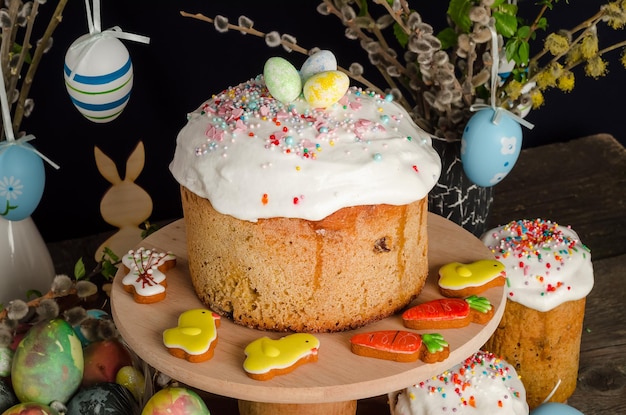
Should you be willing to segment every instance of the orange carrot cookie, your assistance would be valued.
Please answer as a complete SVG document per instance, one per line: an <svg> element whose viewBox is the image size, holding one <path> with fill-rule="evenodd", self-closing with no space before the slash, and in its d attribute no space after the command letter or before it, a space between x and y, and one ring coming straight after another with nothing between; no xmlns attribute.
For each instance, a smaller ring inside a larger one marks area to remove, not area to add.
<svg viewBox="0 0 626 415"><path fill-rule="evenodd" d="M506 273L504 265L496 260L479 260L468 264L453 262L442 266L439 270L439 278L438 283L441 294L448 297L464 298L473 295L477 295L492 287L505 285L506 277Z"/></svg>
<svg viewBox="0 0 626 415"><path fill-rule="evenodd" d="M426 363L433 363L445 360L449 355L449 345L444 339L442 335L436 333L428 334L420 334L412 332L399 330L385 330L356 334L350 339L352 352L357 355L401 362L413 362L419 359Z"/></svg>
<svg viewBox="0 0 626 415"><path fill-rule="evenodd" d="M304 363L317 361L318 350L320 345L318 338L308 333L295 333L276 340L265 337L259 338L248 344L244 351L246 358L243 364L243 368L248 376L257 380L269 380L275 376L288 373Z"/></svg>
<svg viewBox="0 0 626 415"><path fill-rule="evenodd" d="M217 342L217 329L220 324L220 316L206 309L193 309L183 312L179 317L177 327L166 329L163 333L163 342L171 355L195 363L212 359Z"/></svg>
<svg viewBox="0 0 626 415"><path fill-rule="evenodd" d="M148 249L142 247L136 250L132 250L122 257L122 262L123 268L126 273L122 280L122 284L125 291L132 293L135 301L142 304L153 303L163 300L166 294L166 285L167 287L165 272L173 267L176 262L176 258L173 254L158 252Z"/></svg>
<svg viewBox="0 0 626 415"><path fill-rule="evenodd" d="M402 319L405 327L418 330L429 329L439 329L460 328L468 325L472 322L480 324L486 324L493 316L494 310L489 300L484 297L479 297L474 295L465 299L453 298L444 298L434 300L411 307L402 314Z"/></svg>

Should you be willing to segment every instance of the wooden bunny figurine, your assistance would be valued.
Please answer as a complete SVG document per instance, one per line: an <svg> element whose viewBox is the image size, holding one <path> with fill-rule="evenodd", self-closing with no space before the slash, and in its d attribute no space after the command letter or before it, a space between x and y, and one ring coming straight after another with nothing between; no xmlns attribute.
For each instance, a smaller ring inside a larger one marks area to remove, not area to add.
<svg viewBox="0 0 626 415"><path fill-rule="evenodd" d="M95 253L95 260L100 261L104 248L110 248L116 255L120 257L133 248L142 240L140 225L144 223L152 213L153 205L150 195L142 188L134 182L141 172L144 166L145 155L143 143L140 141L129 157L126 163L126 174L124 179L122 180L112 159L106 155L96 146L94 150L95 159L97 167L102 176L112 184L103 197L100 204L101 215L106 222L120 229L102 243Z"/></svg>

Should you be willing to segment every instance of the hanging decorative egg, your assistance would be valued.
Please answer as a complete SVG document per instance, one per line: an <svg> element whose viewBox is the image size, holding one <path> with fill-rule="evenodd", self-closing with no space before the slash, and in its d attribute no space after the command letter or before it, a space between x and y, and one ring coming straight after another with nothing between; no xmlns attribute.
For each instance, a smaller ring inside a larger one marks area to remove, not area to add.
<svg viewBox="0 0 626 415"><path fill-rule="evenodd" d="M19 221L29 217L38 205L42 197L45 185L45 171L43 161L40 156L33 151L33 147L26 142L4 141L0 144L0 216L7 220Z"/></svg>
<svg viewBox="0 0 626 415"><path fill-rule="evenodd" d="M104 123L109 122L117 118L128 103L133 83L133 67L128 50L119 39L105 33L83 35L72 43L65 55L64 74L66 88L75 107L89 120L98 123Z"/></svg>
<svg viewBox="0 0 626 415"><path fill-rule="evenodd" d="M576 409L572 407L562 403L553 402L549 402L541 405L530 412L530 415L583 415L583 413Z"/></svg>
<svg viewBox="0 0 626 415"><path fill-rule="evenodd" d="M496 112L493 108L487 108L479 111L470 118L464 130L461 143L461 158L464 170L468 178L474 183L480 186L489 187L498 183L507 176L516 162L521 151L522 139L522 130L520 124L504 111L499 111L496 122L492 121Z"/></svg>

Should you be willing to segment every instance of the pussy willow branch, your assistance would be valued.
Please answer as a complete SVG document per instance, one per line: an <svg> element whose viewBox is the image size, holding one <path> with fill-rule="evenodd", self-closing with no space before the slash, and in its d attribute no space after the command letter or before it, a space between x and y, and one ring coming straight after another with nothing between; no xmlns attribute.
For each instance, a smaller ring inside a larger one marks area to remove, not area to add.
<svg viewBox="0 0 626 415"><path fill-rule="evenodd" d="M339 66L338 69L353 79L364 85L369 89L377 93L382 94L383 92L377 87L362 76L356 76L350 73L351 72ZM229 29L237 30L249 34L262 38L266 37L266 33L254 29L228 23L227 25ZM294 43L281 39L280 43L287 48L308 56L310 55L310 51ZM214 23L214 19L199 13L194 14L183 11L180 11L181 16L192 18L210 23Z"/></svg>
<svg viewBox="0 0 626 415"><path fill-rule="evenodd" d="M62 19L62 14L68 0L59 0L59 1L45 32L36 48L30 65L23 81L18 100L16 104L15 113L13 121L13 129L16 133L19 129L24 115L24 105L30 91L34 77L44 52L54 31Z"/></svg>
<svg viewBox="0 0 626 415"><path fill-rule="evenodd" d="M36 16L38 11L39 2L35 0L32 4L31 12L28 18L25 34L22 44L22 48L15 68L11 68L10 77L7 90L7 94L12 94L12 91L16 88L25 59L32 47L30 41Z"/></svg>
<svg viewBox="0 0 626 415"><path fill-rule="evenodd" d="M31 300L26 303L28 307L36 307L40 305L43 300L50 299L54 299L68 296L69 295L76 294L77 290L73 286L72 288L62 293L55 293L52 291L50 291L40 297ZM7 307L0 312L0 322L4 321L7 316L9 311Z"/></svg>

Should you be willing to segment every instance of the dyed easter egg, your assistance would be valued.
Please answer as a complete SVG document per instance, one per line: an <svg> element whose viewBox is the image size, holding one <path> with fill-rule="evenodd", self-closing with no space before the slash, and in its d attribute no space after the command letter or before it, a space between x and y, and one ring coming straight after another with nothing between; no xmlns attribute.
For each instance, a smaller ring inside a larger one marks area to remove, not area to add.
<svg viewBox="0 0 626 415"><path fill-rule="evenodd" d="M6 377L10 375L12 359L13 357L13 351L8 347L0 347L0 377Z"/></svg>
<svg viewBox="0 0 626 415"><path fill-rule="evenodd" d="M45 171L43 162L40 156L35 153L32 146L26 142L4 141L0 144L0 216L7 220L18 221L29 217L38 205L42 197L45 185Z"/></svg>
<svg viewBox="0 0 626 415"><path fill-rule="evenodd" d="M93 386L80 388L67 404L67 411L66 415L82 415L86 414L95 415L129 415L138 414L140 409L138 404L128 390L124 387L115 383L101 383Z"/></svg>
<svg viewBox="0 0 626 415"><path fill-rule="evenodd" d="M47 405L31 402L18 404L6 410L2 415L59 415L59 412L52 408Z"/></svg>
<svg viewBox="0 0 626 415"><path fill-rule="evenodd" d="M464 170L468 178L474 183L480 186L489 187L499 183L512 169L521 151L522 139L522 129L518 122L504 112L500 112L497 124L492 122L495 111L491 107L479 111L470 118L464 130L461 142L461 158Z"/></svg>
<svg viewBox="0 0 626 415"><path fill-rule="evenodd" d="M303 83L313 75L317 73L328 71L333 71L337 70L337 61L335 55L331 51L325 50L320 50L307 58L301 67L300 73Z"/></svg>
<svg viewBox="0 0 626 415"><path fill-rule="evenodd" d="M120 40L112 36L104 34L91 35L87 34L80 37L71 45L65 55L64 74L66 87L72 102L79 112L92 122L103 123L109 122L117 118L128 103L133 83L133 67L128 50Z"/></svg>
<svg viewBox="0 0 626 415"><path fill-rule="evenodd" d="M560 403L554 402L549 402L541 405L530 412L530 415L583 415L583 413L576 409L568 405Z"/></svg>
<svg viewBox="0 0 626 415"><path fill-rule="evenodd" d="M66 402L79 387L82 379L83 371L83 357L81 345L73 329L65 320L58 318L50 321L43 321L33 326L19 343L14 355L11 373L12 384L15 394L21 402L34 402L42 404L48 404L54 401Z"/></svg>
<svg viewBox="0 0 626 415"><path fill-rule="evenodd" d="M6 410L15 405L19 403L19 402L13 391L9 381L5 379L0 378L0 413L2 413Z"/></svg>
<svg viewBox="0 0 626 415"><path fill-rule="evenodd" d="M329 107L341 99L345 94L349 87L349 79L347 75L339 71L327 71L312 75L306 82L303 89L304 96L307 102L312 106L316 108L325 108Z"/></svg>
<svg viewBox="0 0 626 415"><path fill-rule="evenodd" d="M283 58L279 57L272 57L266 61L263 72L265 83L270 93L274 98L283 103L289 103L296 99L300 94L302 90L302 84L300 76L297 70L290 62Z"/></svg>
<svg viewBox="0 0 626 415"><path fill-rule="evenodd" d="M158 415L168 413L174 413L188 415L210 415L209 411L202 399L193 391L189 389L181 387L170 387L159 390L151 397L144 407L141 415Z"/></svg>
<svg viewBox="0 0 626 415"><path fill-rule="evenodd" d="M127 347L121 341L114 339L108 339L91 343L83 349L84 367L84 372L82 380L82 386L87 386L103 382L115 382L117 373L122 367L132 365L132 357Z"/></svg>

